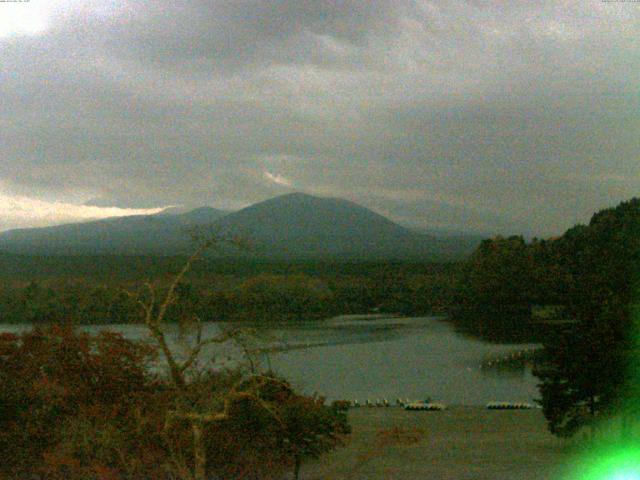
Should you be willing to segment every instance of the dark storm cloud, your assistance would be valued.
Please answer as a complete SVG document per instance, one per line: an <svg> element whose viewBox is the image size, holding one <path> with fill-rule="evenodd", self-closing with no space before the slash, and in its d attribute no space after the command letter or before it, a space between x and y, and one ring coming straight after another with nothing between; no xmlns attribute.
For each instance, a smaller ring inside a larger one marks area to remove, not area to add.
<svg viewBox="0 0 640 480"><path fill-rule="evenodd" d="M578 221L587 221L591 212L636 194L640 185L640 101L637 95L640 73L637 39L640 9L637 5L595 2L429 2L417 0L327 1L273 1L105 2L61 0L49 9L49 29L35 36L0 36L0 193L57 201L131 207L208 204L230 209L292 190L349 198L409 224L471 230L554 234Z"/></svg>

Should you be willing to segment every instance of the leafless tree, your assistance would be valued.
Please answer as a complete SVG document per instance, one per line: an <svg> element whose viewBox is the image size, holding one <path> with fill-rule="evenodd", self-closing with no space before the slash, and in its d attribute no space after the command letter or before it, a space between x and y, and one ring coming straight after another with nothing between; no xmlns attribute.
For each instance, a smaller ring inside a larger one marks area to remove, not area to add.
<svg viewBox="0 0 640 480"><path fill-rule="evenodd" d="M169 343L165 331L167 312L178 300L176 289L196 262L200 260L206 251L224 242L243 249L247 249L247 242L239 238L229 238L218 235L203 236L197 232L194 236L197 241L198 246L169 284L168 289L161 296L150 281L145 284L147 295L137 295L136 299L143 312L145 325L165 357L176 396L176 408L167 415L165 429L168 433L175 421L187 420L191 427L193 442L193 465L187 465L184 457L173 451L170 440L167 441L174 474L185 480L205 480L207 475L206 468L207 461L204 434L206 424L227 420L233 403L243 399L251 399L257 406L272 414L276 420L280 421L276 410L266 401L260 398L260 390L266 383L276 381L272 378L258 374L252 355L256 350L250 347L249 339L254 335L254 330L243 328L232 328L223 330L211 336L204 337L202 320L195 314L188 318L181 318L177 320L182 334L186 330L195 331L194 340L186 345L186 354L181 358ZM215 398L207 400L205 408L190 396L188 371L195 366L205 347L214 344L220 345L227 342L236 342L249 360L251 382L247 382L247 377L243 376L229 388L215 393L210 392Z"/></svg>

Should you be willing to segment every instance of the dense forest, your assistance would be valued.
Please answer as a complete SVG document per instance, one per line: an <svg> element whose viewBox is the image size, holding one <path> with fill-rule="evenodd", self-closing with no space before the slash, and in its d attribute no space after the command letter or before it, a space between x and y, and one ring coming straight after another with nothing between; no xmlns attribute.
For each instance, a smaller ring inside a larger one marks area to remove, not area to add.
<svg viewBox="0 0 640 480"><path fill-rule="evenodd" d="M224 261L206 259L195 264L192 274L178 286L179 309L188 309L205 321L318 319L340 314L382 312L412 315L443 312L450 301L457 266L401 263L350 263L308 262L302 263L242 262L232 265ZM132 296L143 287L149 277L160 290L185 258L179 257L158 259L133 257L128 264L115 258L92 257L85 259L91 267L84 271L70 268L65 257L45 260L45 266L0 279L0 321L7 323L59 323L90 324L127 323L139 321L140 315ZM175 320L182 312L170 311L170 318ZM27 261L37 263L35 257L27 257Z"/></svg>
<svg viewBox="0 0 640 480"><path fill-rule="evenodd" d="M640 392L640 374L637 367L639 328L640 222L640 198L595 213L588 225L577 225L558 238L528 242L517 236L485 240L461 269L454 288L451 310L455 317L483 332L497 332L507 324L512 328L530 324L534 311L546 310L553 313L546 320L546 331L554 334L544 336L544 349L535 372L540 379L541 402L551 431L559 436L571 436L586 425L594 425L605 418L620 415L627 420L637 415L637 399Z"/></svg>
<svg viewBox="0 0 640 480"><path fill-rule="evenodd" d="M576 227L568 231L558 242L557 250L563 279L561 293L566 317L572 320L558 335L546 342L543 361L537 371L541 384L542 403L551 431L562 436L570 436L586 425L594 426L603 420L617 416L623 419L623 437L629 432L632 418L637 417L640 379L637 363L639 356L638 331L638 276L640 272L640 199L633 199L614 208L601 211L594 215L589 225Z"/></svg>

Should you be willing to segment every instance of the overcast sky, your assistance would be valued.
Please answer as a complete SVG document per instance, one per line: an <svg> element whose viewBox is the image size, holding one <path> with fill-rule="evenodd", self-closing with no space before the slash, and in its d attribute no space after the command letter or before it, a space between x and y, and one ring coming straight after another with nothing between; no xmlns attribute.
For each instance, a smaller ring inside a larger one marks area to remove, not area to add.
<svg viewBox="0 0 640 480"><path fill-rule="evenodd" d="M168 205L206 205L233 209L290 191L348 198L405 224L470 231L555 235L578 222L587 222L592 212L640 193L640 3L591 0L571 1L275 0L32 0L28 3L0 3L0 229L142 212Z"/></svg>

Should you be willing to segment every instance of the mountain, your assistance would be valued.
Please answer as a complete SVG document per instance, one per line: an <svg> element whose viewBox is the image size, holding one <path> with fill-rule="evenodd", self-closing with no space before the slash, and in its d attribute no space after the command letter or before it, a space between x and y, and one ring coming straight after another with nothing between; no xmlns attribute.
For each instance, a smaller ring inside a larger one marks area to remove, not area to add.
<svg viewBox="0 0 640 480"><path fill-rule="evenodd" d="M309 258L325 257L347 259L451 259L461 254L451 242L411 231L368 209L349 201L335 198L322 198L300 193L292 193L267 200L228 215L216 223L222 231L240 234L254 240L257 255L280 258L294 257Z"/></svg>
<svg viewBox="0 0 640 480"><path fill-rule="evenodd" d="M189 252L189 237L184 232L191 226L211 224L217 231L250 239L254 246L249 256L284 260L322 258L364 260L446 260L457 259L469 253L476 245L456 238L448 238L422 234L401 226L368 209L349 201L335 198L322 198L300 193L293 193L270 199L231 213L204 207L184 213L129 217L53 227L8 231L0 234L0 249L11 253L48 254L102 253L119 254L176 254ZM227 249L222 255L238 254Z"/></svg>
<svg viewBox="0 0 640 480"><path fill-rule="evenodd" d="M202 207L185 213L174 214L162 212L158 214L129 216L94 221L41 228L19 229L0 233L0 250L12 253L46 255L99 254L170 254L185 253L190 247L189 229L195 226L211 224L229 213L209 207Z"/></svg>

